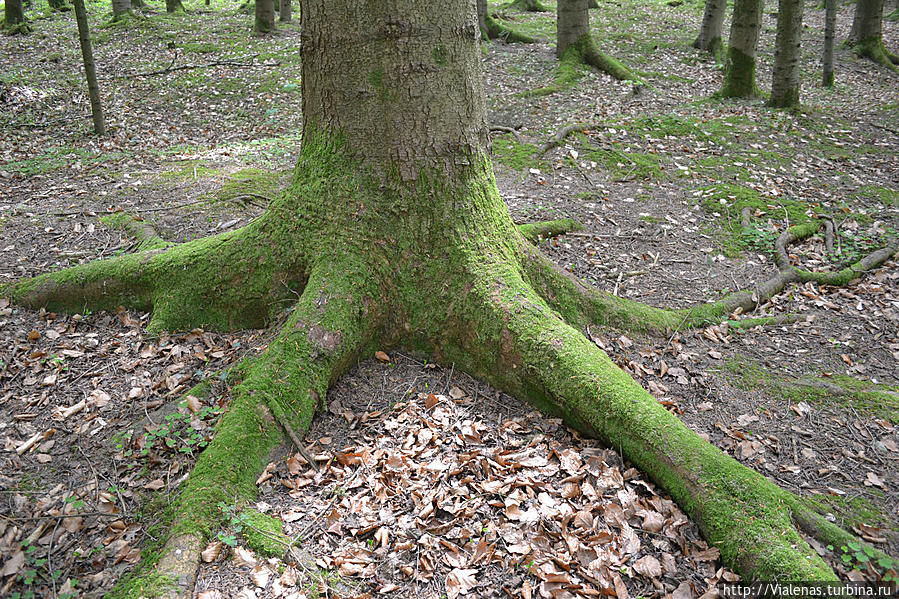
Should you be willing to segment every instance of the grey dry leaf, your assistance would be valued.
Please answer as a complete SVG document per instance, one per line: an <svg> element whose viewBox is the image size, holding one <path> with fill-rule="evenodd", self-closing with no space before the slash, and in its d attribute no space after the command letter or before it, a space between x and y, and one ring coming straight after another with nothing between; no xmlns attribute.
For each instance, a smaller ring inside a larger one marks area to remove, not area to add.
<svg viewBox="0 0 899 599"><path fill-rule="evenodd" d="M19 573L25 562L25 555L23 551L19 550L12 555L4 564L2 570L0 570L0 577L10 576Z"/></svg>
<svg viewBox="0 0 899 599"><path fill-rule="evenodd" d="M864 482L864 486L876 486L881 488L885 487L883 481L874 473L869 471L866 475L866 478Z"/></svg>
<svg viewBox="0 0 899 599"><path fill-rule="evenodd" d="M257 565L258 561L254 553L250 550L242 546L234 547L233 554L233 559L235 566L240 567L247 566L252 568Z"/></svg>
<svg viewBox="0 0 899 599"><path fill-rule="evenodd" d="M251 579L256 586L262 589L267 588L271 574L271 571L266 567L262 565L258 565L253 568L250 574Z"/></svg>
<svg viewBox="0 0 899 599"><path fill-rule="evenodd" d="M636 561L633 565L633 569L639 574L648 578L656 578L662 575L662 569L659 560L652 556L648 555Z"/></svg>
<svg viewBox="0 0 899 599"><path fill-rule="evenodd" d="M454 599L460 595L464 595L476 585L477 581L474 576L478 571L475 569L464 569L454 568L447 576L445 580L445 585L448 599Z"/></svg>
<svg viewBox="0 0 899 599"><path fill-rule="evenodd" d="M201 592L197 595L197 599L223 599L223 596L221 592L213 589L214 590L208 590Z"/></svg>
<svg viewBox="0 0 899 599"><path fill-rule="evenodd" d="M221 555L223 548L223 543L220 541L214 541L209 543L205 549L201 553L202 562L209 563L216 561Z"/></svg>

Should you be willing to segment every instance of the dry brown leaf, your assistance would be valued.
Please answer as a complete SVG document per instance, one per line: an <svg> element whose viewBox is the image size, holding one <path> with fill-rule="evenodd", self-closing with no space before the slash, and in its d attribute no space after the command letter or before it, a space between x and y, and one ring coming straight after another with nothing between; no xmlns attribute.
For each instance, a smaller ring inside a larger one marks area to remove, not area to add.
<svg viewBox="0 0 899 599"><path fill-rule="evenodd" d="M454 599L460 595L463 595L476 586L477 582L475 576L477 569L466 569L454 568L446 577L445 582L445 586L448 599Z"/></svg>
<svg viewBox="0 0 899 599"><path fill-rule="evenodd" d="M662 576L662 569L661 564L658 559L651 555L647 555L637 560L633 565L633 569L639 574L647 578L656 578Z"/></svg>
<svg viewBox="0 0 899 599"><path fill-rule="evenodd" d="M866 475L866 478L864 482L864 486L876 486L884 489L884 484L881 478L877 476L874 472L869 471Z"/></svg>
<svg viewBox="0 0 899 599"><path fill-rule="evenodd" d="M198 413L202 408L202 402L196 397L192 395L186 395L185 400L187 408L192 414Z"/></svg>
<svg viewBox="0 0 899 599"><path fill-rule="evenodd" d="M254 553L250 550L241 546L239 546L234 548L233 553L233 560L236 567L242 567L246 566L251 568L257 565L258 561Z"/></svg>
<svg viewBox="0 0 899 599"><path fill-rule="evenodd" d="M209 543L201 553L201 558L203 562L208 563L214 562L221 556L224 545L221 541L216 540Z"/></svg>
<svg viewBox="0 0 899 599"><path fill-rule="evenodd" d="M375 358L380 361L384 363L390 362L391 360L388 354L380 350L375 352Z"/></svg>
<svg viewBox="0 0 899 599"><path fill-rule="evenodd" d="M271 575L271 571L266 567L262 565L257 565L252 570L250 574L250 578L256 586L262 589L267 588Z"/></svg>

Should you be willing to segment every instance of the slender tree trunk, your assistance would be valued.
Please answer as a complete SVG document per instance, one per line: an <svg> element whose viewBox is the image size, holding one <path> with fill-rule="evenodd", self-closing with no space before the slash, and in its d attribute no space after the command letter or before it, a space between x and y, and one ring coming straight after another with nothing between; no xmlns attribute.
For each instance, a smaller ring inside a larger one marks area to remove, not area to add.
<svg viewBox="0 0 899 599"><path fill-rule="evenodd" d="M132 4L131 0L112 0L113 18L114 19L126 14L131 13L132 9Z"/></svg>
<svg viewBox="0 0 899 599"><path fill-rule="evenodd" d="M836 0L825 0L825 27L824 42L822 62L823 68L822 83L825 88L829 88L833 87L834 81L834 51L835 31L837 11Z"/></svg>
<svg viewBox="0 0 899 599"><path fill-rule="evenodd" d="M5 5L5 16L4 27L8 29L12 29L25 30L25 20L22 0L6 0Z"/></svg>
<svg viewBox="0 0 899 599"><path fill-rule="evenodd" d="M274 16L275 14L273 0L256 0L255 5L255 11L254 32L261 34L269 33L274 30L275 22Z"/></svg>
<svg viewBox="0 0 899 599"><path fill-rule="evenodd" d="M95 131L97 135L105 135L105 125L96 73L86 12L84 5L84 0L74 0L74 5L79 35L79 40L82 53Z"/></svg>
<svg viewBox="0 0 899 599"><path fill-rule="evenodd" d="M280 0L280 13L279 20L282 22L290 22L292 19L292 0Z"/></svg>
<svg viewBox="0 0 899 599"><path fill-rule="evenodd" d="M755 82L756 52L762 22L763 6L763 0L735 0L724 78L721 95L725 97L748 97L754 95L757 91Z"/></svg>
<svg viewBox="0 0 899 599"><path fill-rule="evenodd" d="M727 5L727 0L707 0L700 32L693 45L697 49L710 52L717 57L723 55L723 44L722 40L724 19Z"/></svg>
<svg viewBox="0 0 899 599"><path fill-rule="evenodd" d="M173 13L177 11L185 11L181 0L166 0L166 11L169 13Z"/></svg>
<svg viewBox="0 0 899 599"><path fill-rule="evenodd" d="M795 107L799 105L801 84L800 73L802 22L804 4L803 0L779 0L779 7L775 48L775 55L772 76L772 89L769 105L776 107Z"/></svg>
<svg viewBox="0 0 899 599"><path fill-rule="evenodd" d="M888 51L883 42L882 27L883 0L857 0L852 27L847 43L853 47L858 56L869 58L878 63L895 69L894 65L899 64L899 57Z"/></svg>

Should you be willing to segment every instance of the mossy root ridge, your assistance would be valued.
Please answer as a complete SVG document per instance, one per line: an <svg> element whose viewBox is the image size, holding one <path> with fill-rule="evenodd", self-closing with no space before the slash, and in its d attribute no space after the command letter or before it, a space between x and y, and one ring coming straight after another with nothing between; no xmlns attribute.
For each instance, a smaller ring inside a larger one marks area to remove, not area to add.
<svg viewBox="0 0 899 599"><path fill-rule="evenodd" d="M200 327L222 330L263 327L302 289L306 277L302 254L270 214L241 229L169 247L154 236L143 240L147 250L73 267L27 279L0 290L20 305L59 311L110 310L122 306L154 313L148 331L185 330ZM124 216L115 218L112 224L133 229L135 225Z"/></svg>
<svg viewBox="0 0 899 599"><path fill-rule="evenodd" d="M550 12L550 9L543 4L538 0L514 0L506 5L506 8L513 9L525 12Z"/></svg>
<svg viewBox="0 0 899 599"><path fill-rule="evenodd" d="M541 240L557 237L567 233L579 231L583 229L583 225L572 219L558 219L556 220L542 221L534 223L529 223L518 225L518 229L521 235L530 242L537 245Z"/></svg>
<svg viewBox="0 0 899 599"><path fill-rule="evenodd" d="M899 56L892 53L887 49L881 36L872 38L855 42L848 42L858 57L863 58L867 58L880 65L889 68L895 72L899 72Z"/></svg>
<svg viewBox="0 0 899 599"><path fill-rule="evenodd" d="M552 264L515 226L499 194L488 159L482 152L412 172L360 167L340 135L324 133L307 123L293 185L256 221L235 232L161 250L146 251L27 280L10 287L18 303L100 308L124 305L154 310L154 326L194 326L205 322L225 329L273 316L270 298L280 299L287 280L303 289L267 350L245 367L215 436L188 477L174 506L170 538L155 574L175 583L165 592L184 595L196 571L198 549L217 525L219 503L244 502L254 495L256 476L284 436L299 444L330 383L359 356L400 344L429 352L438 360L480 376L617 449L644 471L696 519L709 541L720 548L726 563L750 579L831 580L835 575L802 539L793 520L799 514L833 537L793 496L700 438L621 370L577 329L598 323L630 328L672 329L709 321L731 309L725 301L695 312L659 309L590 290ZM879 264L892 253L859 264L852 276ZM814 234L817 227L791 228L790 239ZM798 277L791 268L782 277Z"/></svg>
<svg viewBox="0 0 899 599"><path fill-rule="evenodd" d="M220 505L244 504L256 495L256 478L267 462L272 450L284 440L301 442L330 385L352 363L363 349L369 349L381 319L366 306L376 288L367 284L357 265L347 262L317 265L297 305L265 353L242 368L244 378L232 390L232 401L218 426L212 442L199 457L173 507L173 524L154 576L161 575L172 582L165 591L170 597L187 596L193 587L201 549L222 520Z"/></svg>
<svg viewBox="0 0 899 599"><path fill-rule="evenodd" d="M505 25L488 13L485 19L485 23L486 31L482 31L482 36L486 39L498 39L508 43L536 43L537 39L527 35Z"/></svg>
<svg viewBox="0 0 899 599"><path fill-rule="evenodd" d="M787 256L786 247L793 243L809 238L823 226L819 220L788 228L776 242L774 254L779 271L770 278L750 288L729 294L716 301L681 309L658 308L603 292L582 283L536 250L528 251L522 263L524 274L530 285L542 295L553 309L557 311L572 325L582 330L591 325L602 325L639 332L651 331L666 333L719 323L733 314L747 313L769 300L790 284L809 281L832 286L845 286L883 264L899 251L897 239L839 271L826 272L812 271L792 267ZM766 324L758 320L750 325Z"/></svg>
<svg viewBox="0 0 899 599"><path fill-rule="evenodd" d="M608 356L555 313L514 271L508 277L486 283L475 294L482 303L478 343L460 347L453 360L515 396L529 398L537 408L562 416L569 426L622 450L625 457L663 487L698 524L709 542L721 550L723 559L749 580L836 581L833 571L801 536L794 518L813 517L797 497L780 488L759 473L744 466L698 436L611 361Z"/></svg>

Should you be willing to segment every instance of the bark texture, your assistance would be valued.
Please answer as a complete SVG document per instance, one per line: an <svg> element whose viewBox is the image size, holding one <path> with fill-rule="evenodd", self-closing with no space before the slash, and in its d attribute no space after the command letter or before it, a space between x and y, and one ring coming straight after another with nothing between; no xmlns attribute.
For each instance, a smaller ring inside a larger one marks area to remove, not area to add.
<svg viewBox="0 0 899 599"><path fill-rule="evenodd" d="M488 11L487 0L476 0L476 8L478 24L482 39L499 39L507 42L530 43L534 43L536 39L521 33L504 25L490 15Z"/></svg>
<svg viewBox="0 0 899 599"><path fill-rule="evenodd" d="M216 504L250 499L270 451L283 437L301 438L331 383L360 356L399 345L424 352L485 379L616 448L666 490L697 521L709 542L720 548L726 562L746 577L767 580L829 580L835 575L800 535L792 519L802 513L811 527L820 524L798 498L705 442L620 369L578 329L585 323L655 323L672 328L718 318L744 300L763 297L776 283L687 312L667 311L584 288L543 257L514 224L498 192L486 151L487 131L478 19L471 0L308 0L301 9L303 138L292 185L258 218L242 229L178 245L162 246L25 280L0 290L19 304L56 310L108 309L123 305L153 312L149 330L256 327L293 306L265 353L236 368L231 404L173 506L174 522L158 575L175 577L177 596L189 590L190 570L181 567L218 525ZM878 256L879 264L895 252L894 247ZM572 223L557 223L542 229L569 228ZM815 232L810 226L793 237ZM856 277L864 265L845 274Z"/></svg>
<svg viewBox="0 0 899 599"><path fill-rule="evenodd" d="M800 65L803 9L804 5L803 0L779 0L779 6L775 46L775 55L772 76L772 89L769 102L770 106L785 108L798 106L800 102Z"/></svg>
<svg viewBox="0 0 899 599"><path fill-rule="evenodd" d="M716 56L723 55L723 44L722 40L724 19L727 4L727 0L707 0L706 3L700 32L697 38L694 42L693 47L703 51L707 51Z"/></svg>
<svg viewBox="0 0 899 599"><path fill-rule="evenodd" d="M836 0L825 0L825 29L822 62L822 84L825 88L829 88L833 87L834 81L834 44L835 38L836 16L837 11Z"/></svg>
<svg viewBox="0 0 899 599"><path fill-rule="evenodd" d="M185 11L181 0L166 0L166 11L169 13L173 13L179 11Z"/></svg>
<svg viewBox="0 0 899 599"><path fill-rule="evenodd" d="M60 12L65 12L71 10L71 8L66 2L66 0L49 0L48 3L51 9Z"/></svg>
<svg viewBox="0 0 899 599"><path fill-rule="evenodd" d="M755 56L761 27L764 4L762 0L735 0L731 26L724 79L721 92L722 97L748 97L756 94L755 73L756 61Z"/></svg>
<svg viewBox="0 0 899 599"><path fill-rule="evenodd" d="M292 0L281 0L280 4L279 19L282 22L290 22L292 19Z"/></svg>
<svg viewBox="0 0 899 599"><path fill-rule="evenodd" d="M275 15L274 0L256 0L255 5L254 32L263 34L273 31L275 26Z"/></svg>
<svg viewBox="0 0 899 599"><path fill-rule="evenodd" d="M74 4L81 48L94 126L94 132L98 135L105 135L105 122L101 102L99 87L97 80L89 29L86 12L84 5L84 0L74 0Z"/></svg>

